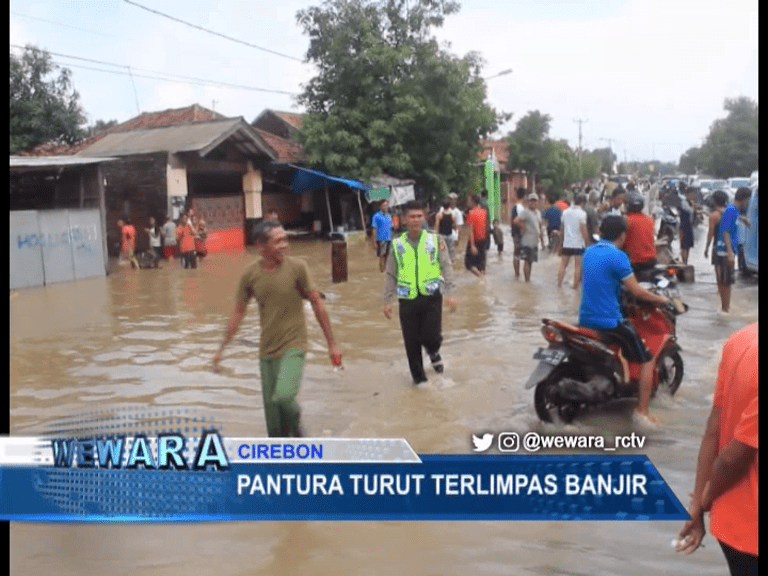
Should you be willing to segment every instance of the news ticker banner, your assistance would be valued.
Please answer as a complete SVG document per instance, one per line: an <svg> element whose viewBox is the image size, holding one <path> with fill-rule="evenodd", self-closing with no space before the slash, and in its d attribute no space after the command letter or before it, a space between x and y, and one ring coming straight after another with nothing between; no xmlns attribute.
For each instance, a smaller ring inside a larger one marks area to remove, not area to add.
<svg viewBox="0 0 768 576"><path fill-rule="evenodd" d="M59 438L0 437L0 520L59 522L173 522L305 520L688 520L687 512L646 455L527 455L509 454L417 455L405 439L366 439L308 438L304 439L222 438L215 429L202 429L199 436L188 438L182 434L94 436Z"/></svg>

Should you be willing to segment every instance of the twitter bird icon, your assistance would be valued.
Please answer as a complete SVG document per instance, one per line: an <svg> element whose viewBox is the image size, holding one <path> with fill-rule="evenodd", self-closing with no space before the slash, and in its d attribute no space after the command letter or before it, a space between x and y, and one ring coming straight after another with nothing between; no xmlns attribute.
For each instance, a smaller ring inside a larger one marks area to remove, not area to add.
<svg viewBox="0 0 768 576"><path fill-rule="evenodd" d="M473 434L472 437L475 452L483 452L489 449L492 443L494 435L490 433L485 433L482 437L478 437Z"/></svg>

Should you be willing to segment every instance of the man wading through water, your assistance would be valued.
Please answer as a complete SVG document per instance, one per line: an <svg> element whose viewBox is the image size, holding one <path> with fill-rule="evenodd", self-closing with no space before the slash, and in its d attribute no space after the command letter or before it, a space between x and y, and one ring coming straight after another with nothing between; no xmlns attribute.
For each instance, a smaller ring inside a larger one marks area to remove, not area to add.
<svg viewBox="0 0 768 576"><path fill-rule="evenodd" d="M451 260L445 243L438 234L423 229L424 215L424 205L417 201L410 201L405 208L406 232L394 240L387 262L383 312L387 318L391 318L393 308L391 301L396 294L399 299L399 317L410 370L415 385L427 383L427 377L423 366L422 347L426 349L434 370L439 373L443 373L444 365L439 352L442 341L441 331L443 290L448 294L453 289ZM457 303L455 298L447 296L446 301L453 312Z"/></svg>
<svg viewBox="0 0 768 576"><path fill-rule="evenodd" d="M261 328L259 349L262 392L268 437L302 437L299 409L296 399L301 381L307 347L307 330L302 299L308 299L327 341L329 355L336 366L341 364L341 355L333 336L329 316L324 306L321 293L314 286L305 262L286 255L288 244L287 234L280 223L264 220L255 227L253 233L261 259L250 265L241 276L236 297L236 304L229 321L225 337L213 360L213 371L218 372L224 348L234 337L245 315L248 302L252 297L258 302Z"/></svg>

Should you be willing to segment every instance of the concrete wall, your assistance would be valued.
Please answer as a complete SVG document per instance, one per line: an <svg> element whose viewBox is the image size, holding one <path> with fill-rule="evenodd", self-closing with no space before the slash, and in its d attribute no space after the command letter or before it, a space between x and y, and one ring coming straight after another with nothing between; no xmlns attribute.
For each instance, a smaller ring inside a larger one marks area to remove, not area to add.
<svg viewBox="0 0 768 576"><path fill-rule="evenodd" d="M10 288L14 289L38 286L106 275L106 269L103 248L102 226L99 209L66 209L62 210L26 211L10 211Z"/></svg>

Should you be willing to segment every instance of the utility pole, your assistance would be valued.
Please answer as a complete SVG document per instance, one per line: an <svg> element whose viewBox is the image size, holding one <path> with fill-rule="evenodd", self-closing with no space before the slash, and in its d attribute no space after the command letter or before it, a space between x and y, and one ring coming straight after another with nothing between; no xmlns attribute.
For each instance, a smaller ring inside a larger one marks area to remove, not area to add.
<svg viewBox="0 0 768 576"><path fill-rule="evenodd" d="M216 112L215 111L215 106L218 102L217 100L213 99L212 102L212 111Z"/></svg>
<svg viewBox="0 0 768 576"><path fill-rule="evenodd" d="M578 156L579 164L581 170L582 150L582 123L589 121L578 118L573 120L574 122L578 123L579 127L579 135Z"/></svg>
<svg viewBox="0 0 768 576"><path fill-rule="evenodd" d="M610 138L600 138L601 141L606 141L608 142L609 150L611 157L611 161L612 159L613 153L612 146L612 142L616 139ZM613 167L614 166L609 166L609 172L612 171Z"/></svg>

